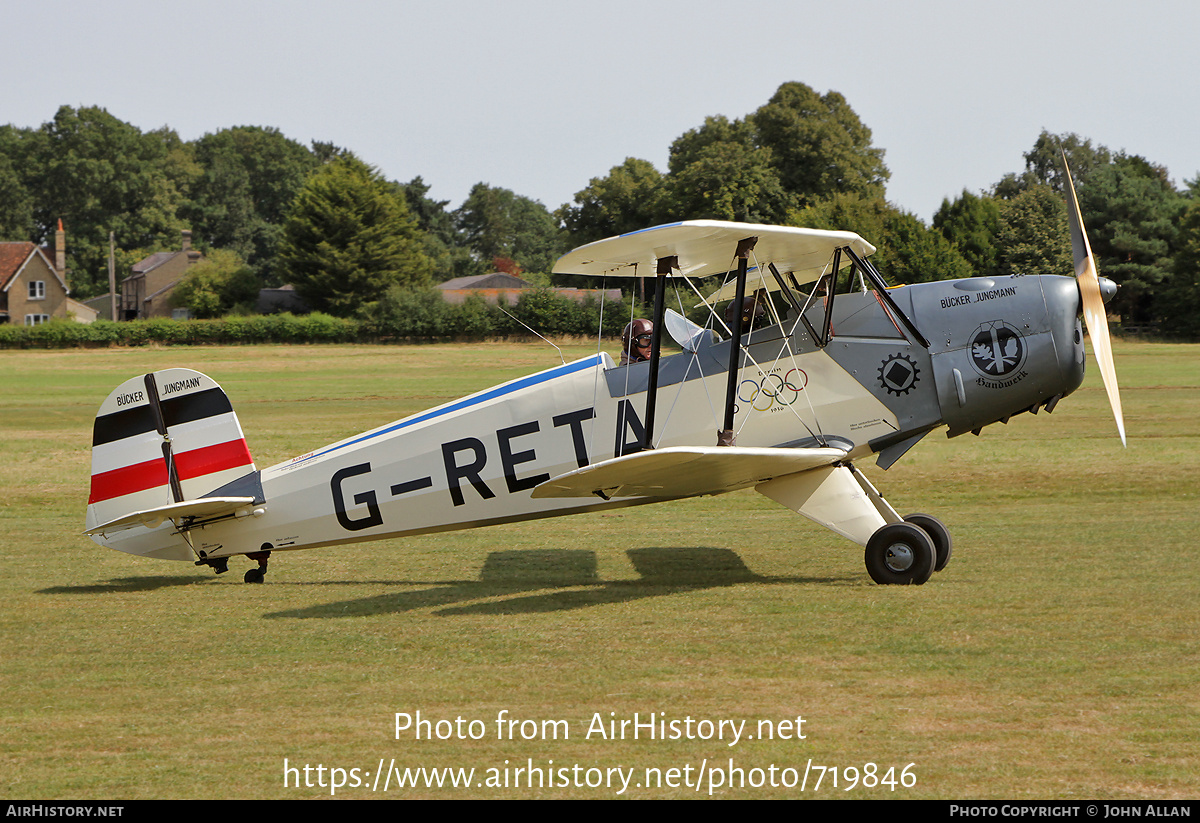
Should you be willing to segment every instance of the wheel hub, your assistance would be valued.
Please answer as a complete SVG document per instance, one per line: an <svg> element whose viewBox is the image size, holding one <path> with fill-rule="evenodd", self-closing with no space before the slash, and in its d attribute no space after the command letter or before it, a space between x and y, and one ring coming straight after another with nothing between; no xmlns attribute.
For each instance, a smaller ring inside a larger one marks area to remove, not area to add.
<svg viewBox="0 0 1200 823"><path fill-rule="evenodd" d="M899 573L907 571L914 564L914 554L912 549L907 544L897 542L888 547L885 553L885 563L889 570Z"/></svg>

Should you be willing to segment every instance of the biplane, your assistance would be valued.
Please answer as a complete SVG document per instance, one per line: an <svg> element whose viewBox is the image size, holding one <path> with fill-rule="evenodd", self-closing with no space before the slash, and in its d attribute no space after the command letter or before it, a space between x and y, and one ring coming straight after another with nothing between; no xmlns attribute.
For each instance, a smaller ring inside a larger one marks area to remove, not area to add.
<svg viewBox="0 0 1200 823"><path fill-rule="evenodd" d="M96 416L86 533L101 545L136 555L193 562L224 572L235 554L257 561L244 580L262 583L271 553L500 524L751 488L864 548L866 571L879 584L923 584L952 557L952 537L943 522L928 514L899 515L857 466L871 457L886 470L930 432L944 427L952 438L1027 412L1051 411L1084 380L1085 356L1080 314L1084 316L1123 442L1125 435L1103 303L1116 287L1097 275L1072 188L1067 188L1076 277L1049 275L982 277L890 287L870 260L875 248L856 233L702 220L658 226L585 245L560 258L553 271L607 278L644 277L655 284L650 359L621 365L605 352L504 383L262 469L256 468L228 396L210 376L178 367L131 378L109 395ZM701 305L709 308L704 326L684 316ZM751 298L758 312L720 311L723 305L743 306Z"/></svg>

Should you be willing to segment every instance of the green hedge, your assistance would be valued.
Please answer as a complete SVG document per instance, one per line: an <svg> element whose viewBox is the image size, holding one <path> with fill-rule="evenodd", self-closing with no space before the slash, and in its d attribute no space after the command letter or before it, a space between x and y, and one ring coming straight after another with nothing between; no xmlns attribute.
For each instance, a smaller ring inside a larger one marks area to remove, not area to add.
<svg viewBox="0 0 1200 823"><path fill-rule="evenodd" d="M155 319L127 322L98 321L88 324L57 320L31 327L8 325L0 326L0 348L45 348L170 345L273 343L335 343L359 341L362 337L362 323L315 313L307 316L280 315L237 317L208 320L187 320Z"/></svg>
<svg viewBox="0 0 1200 823"><path fill-rule="evenodd" d="M89 325L60 319L36 326L0 325L0 348L12 349L168 345L217 345L270 343L418 342L530 336L529 328L544 336L595 336L600 319L600 303L589 300L579 303L545 289L525 293L516 306L500 308L471 295L463 304L447 304L436 290L396 290L363 309L358 318L338 318L320 313L297 315L234 316L208 320L153 319L127 322L97 321ZM630 317L630 303L623 301L604 305L604 337L617 337Z"/></svg>

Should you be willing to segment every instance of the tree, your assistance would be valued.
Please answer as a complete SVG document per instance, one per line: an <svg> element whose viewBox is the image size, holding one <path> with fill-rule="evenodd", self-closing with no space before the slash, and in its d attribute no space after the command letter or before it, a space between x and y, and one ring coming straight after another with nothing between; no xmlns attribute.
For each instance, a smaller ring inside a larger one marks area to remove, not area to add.
<svg viewBox="0 0 1200 823"><path fill-rule="evenodd" d="M793 225L822 229L854 231L879 249L871 259L884 276L894 284L924 282L973 276L971 266L938 231L928 228L920 219L889 204L880 197L865 197L853 194L839 194L792 213L789 222Z"/></svg>
<svg viewBox="0 0 1200 823"><path fill-rule="evenodd" d="M1105 146L1094 146L1090 140L1073 133L1054 135L1043 129L1030 151L1024 154L1026 168L1022 174L1009 173L994 187L993 195L1002 199L1011 199L1026 190L1038 185L1046 185L1056 192L1064 193L1062 156L1065 151L1076 186L1080 187L1094 170L1110 163L1112 159L1111 153Z"/></svg>
<svg viewBox="0 0 1200 823"><path fill-rule="evenodd" d="M1200 339L1200 202L1193 201L1187 208L1179 223L1177 242L1178 246L1171 271L1155 295L1155 307L1160 318L1162 330L1170 334L1182 335L1194 339Z"/></svg>
<svg viewBox="0 0 1200 823"><path fill-rule="evenodd" d="M431 263L422 251L423 240L403 198L383 180L378 172L351 155L334 160L312 174L299 193L286 220L278 254L281 270L311 307L338 316L348 316L381 297L393 285L419 286L429 283Z"/></svg>
<svg viewBox="0 0 1200 823"><path fill-rule="evenodd" d="M8 157L0 152L0 240L29 240L34 236L33 201Z"/></svg>
<svg viewBox="0 0 1200 823"><path fill-rule="evenodd" d="M666 186L665 201L670 213L691 219L712 219L771 224L783 222L795 201L783 187L771 163L771 153L765 149L748 146L741 142L714 142L698 150L687 164L669 176Z"/></svg>
<svg viewBox="0 0 1200 823"><path fill-rule="evenodd" d="M885 262L889 274L895 283L911 283L963 278L973 276L975 272L963 256L935 229L928 228L919 218L909 212L897 211L888 222L886 238L889 247Z"/></svg>
<svg viewBox="0 0 1200 823"><path fill-rule="evenodd" d="M184 212L198 241L206 245L232 249L251 265L261 266L272 258L285 215L308 176L319 164L317 157L302 145L282 135L277 129L247 126L239 126L204 135L194 143L194 154L202 172L192 186L190 201Z"/></svg>
<svg viewBox="0 0 1200 823"><path fill-rule="evenodd" d="M1154 318L1154 292L1169 276L1173 268L1178 223L1187 203L1171 186L1164 168L1150 163L1141 157L1121 153L1110 163L1093 170L1079 189L1080 205L1100 274L1115 281L1121 287L1109 305L1109 311L1120 314L1125 322L1146 323Z"/></svg>
<svg viewBox="0 0 1200 823"><path fill-rule="evenodd" d="M1185 182L1185 188L1182 195L1191 200L1200 200L1200 173L1193 178Z"/></svg>
<svg viewBox="0 0 1200 823"><path fill-rule="evenodd" d="M68 251L73 292L84 297L107 291L108 232L114 232L119 248L126 252L178 248L180 232L187 225L178 215L188 189L199 172L188 148L173 130L165 128L145 133L98 107L75 108L60 106L53 120L42 125L36 136L20 140L18 163L12 164L33 201L34 241L47 242L62 218L68 233Z"/></svg>
<svg viewBox="0 0 1200 823"><path fill-rule="evenodd" d="M592 178L587 187L575 194L575 205L565 205L559 209L557 216L570 235L573 244L578 245L652 226L665 220L663 176L650 161L629 157L622 164L613 167L605 177Z"/></svg>
<svg viewBox="0 0 1200 823"><path fill-rule="evenodd" d="M246 313L252 312L256 304L261 284L253 269L231 250L212 249L201 262L190 268L188 273L173 291L171 301L173 306L190 310L192 316L198 318L211 318L220 317L235 311Z"/></svg>
<svg viewBox="0 0 1200 823"><path fill-rule="evenodd" d="M841 94L831 91L822 96L803 83L791 82L782 85L767 103L747 118L754 131L756 145L771 150L773 164L783 188L806 204L839 193L851 193L866 197L883 196L885 184L890 175L883 161L884 150L871 146L871 131L860 120Z"/></svg>
<svg viewBox="0 0 1200 823"><path fill-rule="evenodd" d="M975 195L965 190L952 204L947 198L933 218L932 224L968 262L977 276L984 276L996 274L999 251L996 244L1000 221L1000 204L995 198Z"/></svg>
<svg viewBox="0 0 1200 823"><path fill-rule="evenodd" d="M496 258L511 258L525 271L548 273L559 256L569 249L566 236L551 213L539 202L516 194L510 190L478 183L472 189L466 200L454 214L457 226L479 261L489 267Z"/></svg>
<svg viewBox="0 0 1200 823"><path fill-rule="evenodd" d="M402 193L410 210L423 233L424 251L433 263L433 278L439 282L456 277L475 275L485 273L485 268L474 256L464 237L455 224L454 214L445 210L450 201L436 201L426 196L431 187L425 183L420 175L406 184L395 184Z"/></svg>
<svg viewBox="0 0 1200 823"><path fill-rule="evenodd" d="M1052 212L1063 208L1050 202L1063 199L1062 151L1066 152L1078 195L1082 216L1101 275L1114 280L1120 287L1108 308L1127 322L1142 323L1152 321L1161 302L1154 292L1173 275L1178 221L1187 201L1173 187L1166 168L1135 155L1114 153L1074 134L1052 135L1043 131L1026 158L1025 173L1007 175L993 190L1002 199L1001 271L1071 271L1067 230L1064 219L1050 217Z"/></svg>
<svg viewBox="0 0 1200 823"><path fill-rule="evenodd" d="M749 149L756 148L754 131L746 121L740 120L731 121L723 115L707 116L702 125L686 132L675 140L670 147L668 166L669 173L674 174L680 172L692 163L700 159L702 153L711 146L721 144L737 144Z"/></svg>
<svg viewBox="0 0 1200 823"><path fill-rule="evenodd" d="M1003 275L1022 274L1072 274L1073 260L1066 217L1066 208L1062 197L1047 184L1037 184L1026 189L1011 199L1001 203L999 229L997 234L998 256L998 273Z"/></svg>
<svg viewBox="0 0 1200 823"><path fill-rule="evenodd" d="M881 197L866 197L843 193L826 198L794 211L789 215L788 224L794 226L827 230L845 230L855 232L872 244L879 247L881 253L887 252L881 239L886 235L888 220L895 209Z"/></svg>
<svg viewBox="0 0 1200 823"><path fill-rule="evenodd" d="M667 175L660 175L649 162L630 158L603 178L596 178L558 213L575 242L582 243L672 220L704 218L773 223L785 222L791 210L815 204L843 193L865 198L882 198L889 173L883 163L883 150L871 147L871 133L837 91L820 95L802 83L783 83L767 103L745 118L731 120L723 115L707 116L703 124L680 135L671 145Z"/></svg>

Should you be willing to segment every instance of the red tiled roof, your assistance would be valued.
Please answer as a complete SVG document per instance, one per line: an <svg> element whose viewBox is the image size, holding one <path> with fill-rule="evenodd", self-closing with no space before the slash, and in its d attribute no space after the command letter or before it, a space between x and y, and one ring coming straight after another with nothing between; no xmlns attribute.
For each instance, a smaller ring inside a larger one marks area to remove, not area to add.
<svg viewBox="0 0 1200 823"><path fill-rule="evenodd" d="M32 253L36 252L36 247L35 243L24 241L16 242L0 242L0 289L7 287L11 281Z"/></svg>

